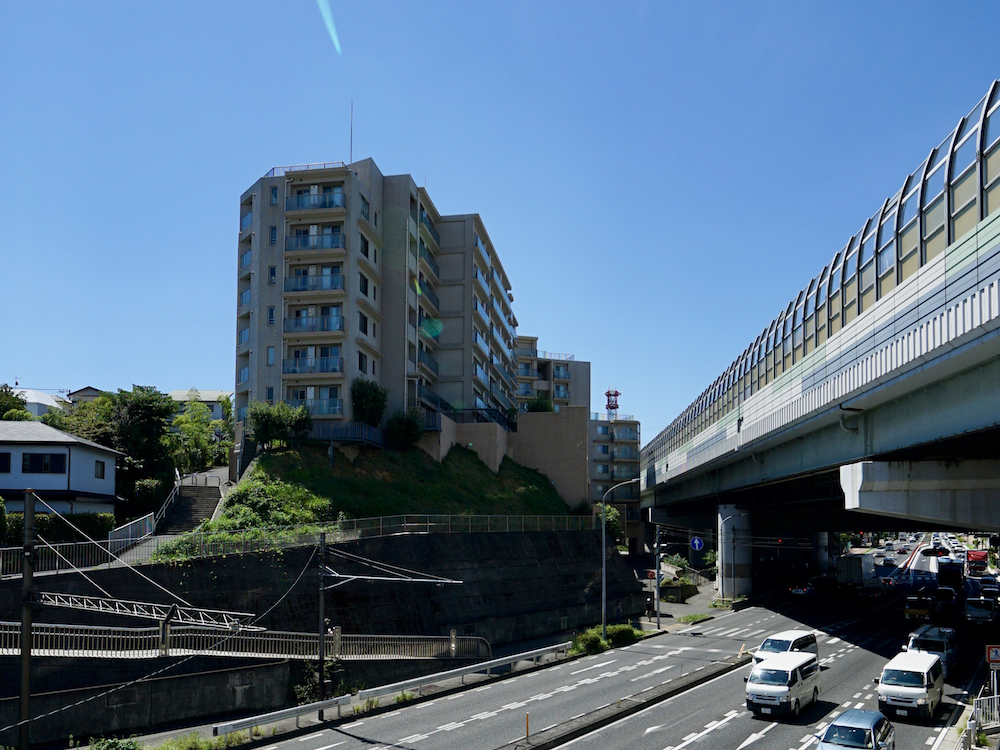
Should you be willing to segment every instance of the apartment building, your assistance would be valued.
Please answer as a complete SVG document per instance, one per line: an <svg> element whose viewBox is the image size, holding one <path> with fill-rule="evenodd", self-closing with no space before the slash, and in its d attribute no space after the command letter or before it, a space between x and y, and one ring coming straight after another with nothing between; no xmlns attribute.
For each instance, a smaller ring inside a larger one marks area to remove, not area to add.
<svg viewBox="0 0 1000 750"><path fill-rule="evenodd" d="M517 384L515 394L518 410L525 412L528 402L542 396L550 400L557 411L562 406L586 406L589 412L590 400L590 363L577 360L574 355L550 352L538 349L538 337L517 336Z"/></svg>
<svg viewBox="0 0 1000 750"><path fill-rule="evenodd" d="M642 552L646 532L641 513L639 488L638 483L630 484L612 489L615 485L639 477L640 439L640 422L632 415L620 414L617 409L617 391L608 390L608 410L602 413L592 412L588 425L588 434L591 502L600 502L607 492L607 502L619 510L627 539L630 555Z"/></svg>
<svg viewBox="0 0 1000 750"><path fill-rule="evenodd" d="M481 409L480 419L499 415L513 404L515 321L510 283L479 215L442 215L410 175L384 176L371 158L347 165L341 162L275 167L240 196L235 415L241 425L250 400L306 405L312 416L317 437L348 434L336 426L351 422L350 384L360 376L380 383L389 393L387 414L418 405L427 412L448 412L460 420L465 409Z"/></svg>

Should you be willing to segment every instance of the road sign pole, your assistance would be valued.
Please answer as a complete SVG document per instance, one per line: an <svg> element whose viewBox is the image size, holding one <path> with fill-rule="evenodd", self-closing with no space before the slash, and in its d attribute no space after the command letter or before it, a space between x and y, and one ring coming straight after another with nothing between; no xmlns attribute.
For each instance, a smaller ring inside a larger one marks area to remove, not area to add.
<svg viewBox="0 0 1000 750"><path fill-rule="evenodd" d="M661 568L660 557L661 527L657 524L655 538L655 548L654 552L655 568L654 572L655 578L655 598L654 602L656 614L657 630L658 632L661 628L660 601L660 588Z"/></svg>

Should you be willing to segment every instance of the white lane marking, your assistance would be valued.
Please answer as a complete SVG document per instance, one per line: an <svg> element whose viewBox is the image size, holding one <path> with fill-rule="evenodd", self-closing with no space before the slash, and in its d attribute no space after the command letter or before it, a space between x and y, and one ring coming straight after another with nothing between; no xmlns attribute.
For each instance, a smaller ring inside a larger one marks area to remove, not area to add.
<svg viewBox="0 0 1000 750"><path fill-rule="evenodd" d="M317 738L323 736L323 732L318 732L296 739L300 742L306 741Z"/></svg>
<svg viewBox="0 0 1000 750"><path fill-rule="evenodd" d="M644 736L650 733L659 730L663 726L665 725L655 725L650 727L649 727L644 731L643 736Z"/></svg>
<svg viewBox="0 0 1000 750"><path fill-rule="evenodd" d="M454 729L464 727L464 722L451 722L447 724L437 727L439 730L448 732Z"/></svg>
<svg viewBox="0 0 1000 750"><path fill-rule="evenodd" d="M853 695L853 699L857 699L861 697L862 693L860 692L857 693Z"/></svg>
<svg viewBox="0 0 1000 750"><path fill-rule="evenodd" d="M574 671L569 674L575 675L597 668L603 667L616 662L618 660L611 660L603 663L593 665L580 670Z"/></svg>
<svg viewBox="0 0 1000 750"><path fill-rule="evenodd" d="M932 735L927 738L925 744L929 746L933 744L937 738Z"/></svg>
<svg viewBox="0 0 1000 750"><path fill-rule="evenodd" d="M466 693L458 693L458 694L451 696L448 697L447 700L452 700L464 697L468 694Z"/></svg>
<svg viewBox="0 0 1000 750"><path fill-rule="evenodd" d="M737 712L733 712L724 718L716 723L705 729L701 732L687 736L681 744L677 745L674 750L680 750L689 745L694 741L703 737L713 731L722 727L733 718L740 714Z"/></svg>
<svg viewBox="0 0 1000 750"><path fill-rule="evenodd" d="M700 626L698 625L693 625L686 628L676 631L680 634L686 633L696 629Z"/></svg>
<svg viewBox="0 0 1000 750"><path fill-rule="evenodd" d="M629 681L633 682L649 678L675 667L677 665L668 665L661 668L630 679Z"/></svg>
<svg viewBox="0 0 1000 750"><path fill-rule="evenodd" d="M863 709L865 704L862 702L860 702L855 705L856 710L857 709Z"/></svg>
<svg viewBox="0 0 1000 750"><path fill-rule="evenodd" d="M842 640L838 637L834 637L824 642L828 645L836 644Z"/></svg>
<svg viewBox="0 0 1000 750"><path fill-rule="evenodd" d="M364 724L365 722L364 720L360 720L346 725L345 724L343 728L352 728L360 726Z"/></svg>
<svg viewBox="0 0 1000 750"><path fill-rule="evenodd" d="M741 745L736 750L742 750L754 742L764 737L765 734L776 726L777 726L777 722L773 722L759 732L753 733L747 737Z"/></svg>
<svg viewBox="0 0 1000 750"><path fill-rule="evenodd" d="M872 699L874 694L872 693L865 695L864 700L867 700L865 701Z"/></svg>
<svg viewBox="0 0 1000 750"><path fill-rule="evenodd" d="M492 688L494 686L492 685L487 685L478 688L474 688L473 691L475 692L479 692L487 690Z"/></svg>
<svg viewBox="0 0 1000 750"><path fill-rule="evenodd" d="M426 739L430 736L426 734L415 734L399 739L396 744L411 743Z"/></svg>
<svg viewBox="0 0 1000 750"><path fill-rule="evenodd" d="M397 710L397 711L381 715L383 719L384 718L395 716L401 714L402 712L401 710Z"/></svg>
<svg viewBox="0 0 1000 750"><path fill-rule="evenodd" d="M346 743L346 741L342 741L336 743L318 748L315 750L332 750L330 749Z"/></svg>
<svg viewBox="0 0 1000 750"><path fill-rule="evenodd" d="M730 628L732 629L724 630L716 634L717 637L728 637L735 633L740 631L742 628Z"/></svg>
<svg viewBox="0 0 1000 750"><path fill-rule="evenodd" d="M840 705L844 708L849 708L851 707L851 703L852 702L848 701Z"/></svg>

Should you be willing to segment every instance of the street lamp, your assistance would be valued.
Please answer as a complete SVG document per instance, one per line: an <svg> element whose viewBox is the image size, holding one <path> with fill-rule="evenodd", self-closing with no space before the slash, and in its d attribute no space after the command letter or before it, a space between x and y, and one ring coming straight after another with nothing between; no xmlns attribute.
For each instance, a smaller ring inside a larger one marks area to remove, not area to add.
<svg viewBox="0 0 1000 750"><path fill-rule="evenodd" d="M602 641L607 639L606 629L607 609L606 581L606 504L608 495L616 489L623 486L638 483L640 480L639 476L634 478L614 485L605 492L602 498L602 571L601 575L602 587Z"/></svg>

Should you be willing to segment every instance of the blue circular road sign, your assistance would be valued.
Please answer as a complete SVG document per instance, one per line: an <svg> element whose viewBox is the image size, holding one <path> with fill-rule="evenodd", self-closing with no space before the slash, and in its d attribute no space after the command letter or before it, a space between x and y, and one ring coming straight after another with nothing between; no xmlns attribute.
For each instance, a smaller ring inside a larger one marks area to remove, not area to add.
<svg viewBox="0 0 1000 750"><path fill-rule="evenodd" d="M704 547L704 542L701 538L696 536L692 538L690 543L691 547L694 551L701 551Z"/></svg>

